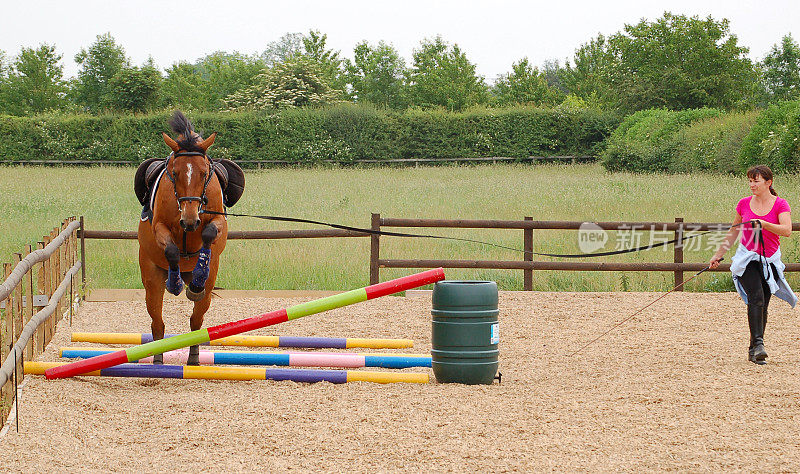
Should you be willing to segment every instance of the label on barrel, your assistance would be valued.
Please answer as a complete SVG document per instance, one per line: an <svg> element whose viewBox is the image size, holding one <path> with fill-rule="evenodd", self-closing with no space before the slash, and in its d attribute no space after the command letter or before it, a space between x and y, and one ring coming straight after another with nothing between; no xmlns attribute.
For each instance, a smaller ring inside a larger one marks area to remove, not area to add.
<svg viewBox="0 0 800 474"><path fill-rule="evenodd" d="M498 344L499 342L499 323L495 323L491 325L490 336L490 344Z"/></svg>

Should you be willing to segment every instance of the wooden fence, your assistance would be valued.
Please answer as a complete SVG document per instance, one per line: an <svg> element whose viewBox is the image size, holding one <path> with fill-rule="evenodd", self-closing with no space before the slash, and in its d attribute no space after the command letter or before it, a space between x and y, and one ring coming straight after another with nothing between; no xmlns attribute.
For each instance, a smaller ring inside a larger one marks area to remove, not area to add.
<svg viewBox="0 0 800 474"><path fill-rule="evenodd" d="M370 284L380 281L380 268L463 268L523 270L523 290L532 290L532 275L534 270L579 271L646 271L673 272L675 287L684 282L684 272L691 271L696 272L708 266L704 263L683 263L683 233L688 232L727 230L728 223L689 223L678 217L674 222L593 222L593 228L605 230L651 232L670 232L671 239L679 239L673 250L673 262L599 262L594 258L590 262L570 261L535 261L532 252L534 247L533 230L579 230L588 222L570 221L537 221L527 216L522 221L504 220L459 220L383 218L378 214L372 214L371 228L378 231L385 227L404 228L438 228L522 230L521 248L525 251L519 260L508 261L464 260L380 259L380 235L372 235L370 262ZM800 263L787 263L786 272L800 271ZM712 272L730 271L730 264L722 264ZM792 231L800 231L800 223L794 223Z"/></svg>
<svg viewBox="0 0 800 474"><path fill-rule="evenodd" d="M619 262L597 261L595 257L590 261L536 261L531 253L534 249L533 230L579 230L587 222L571 221L538 221L526 216L523 220L458 220L385 218L378 214L372 214L370 229L379 231L387 227L398 228L448 228L471 229L501 229L522 231L520 259L501 261L490 260L386 259L380 257L381 235L362 232L333 229L292 230L270 231L229 231L228 240L245 239L271 239L367 237L371 239L369 262L369 280L371 285L380 282L380 268L460 268L522 270L524 290L532 290L533 271L540 270L573 271L652 271L673 273L675 287L683 282L685 272L696 272L706 267L706 263L684 263L682 237L685 232L695 232L721 230L726 231L729 223L689 223L678 217L672 222L592 222L595 229L622 231L653 232L670 233L670 239L681 239L678 244L673 246L672 262ZM136 231L87 230L78 234L88 239L136 239ZM786 272L800 271L800 263L787 263ZM715 272L729 271L730 264L721 264ZM800 222L792 225L794 231L800 230ZM474 239L480 240L479 234Z"/></svg>
<svg viewBox="0 0 800 474"><path fill-rule="evenodd" d="M73 217L62 222L60 227L54 229L38 243L35 251L31 245L26 245L22 252L13 254L13 262L3 264L3 282L0 288L0 358L3 362L0 368L0 428L7 419L15 397L14 385L22 382L24 376L22 368L24 360L32 360L42 352L52 338L57 324L68 308L71 318L75 292L82 294L85 272L81 276L81 285L75 284L82 264L77 251L84 255L83 243L78 234L83 225L83 217L79 221Z"/></svg>

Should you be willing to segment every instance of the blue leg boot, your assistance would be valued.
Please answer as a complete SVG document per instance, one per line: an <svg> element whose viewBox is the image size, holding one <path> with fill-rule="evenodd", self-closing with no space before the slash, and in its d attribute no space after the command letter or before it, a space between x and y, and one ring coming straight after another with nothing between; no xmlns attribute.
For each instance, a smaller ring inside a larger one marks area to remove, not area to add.
<svg viewBox="0 0 800 474"><path fill-rule="evenodd" d="M170 268L168 271L168 274L166 282L166 288L168 292L176 296L180 295L183 290L184 284L183 280L181 278L179 269L174 270Z"/></svg>
<svg viewBox="0 0 800 474"><path fill-rule="evenodd" d="M203 247L200 250L197 263L192 272L193 277L186 291L187 298L192 301L200 301L205 295L205 285L209 275L210 269L209 265L210 261L211 252L210 248Z"/></svg>

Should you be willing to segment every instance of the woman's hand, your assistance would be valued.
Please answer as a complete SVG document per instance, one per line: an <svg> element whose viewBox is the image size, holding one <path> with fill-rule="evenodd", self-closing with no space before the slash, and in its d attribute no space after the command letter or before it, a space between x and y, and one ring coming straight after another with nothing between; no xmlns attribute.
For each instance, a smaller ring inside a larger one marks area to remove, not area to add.
<svg viewBox="0 0 800 474"><path fill-rule="evenodd" d="M713 270L714 269L718 268L718 267L720 263L723 259L723 257L719 257L715 255L715 256L710 259L709 264L709 269Z"/></svg>

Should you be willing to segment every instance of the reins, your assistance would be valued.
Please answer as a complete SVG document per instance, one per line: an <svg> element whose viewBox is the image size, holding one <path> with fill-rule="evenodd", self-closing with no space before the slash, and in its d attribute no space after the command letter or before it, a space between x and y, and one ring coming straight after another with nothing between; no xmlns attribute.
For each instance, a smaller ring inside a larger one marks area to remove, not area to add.
<svg viewBox="0 0 800 474"><path fill-rule="evenodd" d="M426 234L417 234L376 230L307 219L278 216L239 214L204 210L202 213L235 217L248 217L283 222L290 222L312 224L375 235L421 238L441 239L476 243L520 252L527 254L559 258L587 258L622 254L660 247L673 243L682 242L691 238L695 238L713 232L731 229L748 224L753 224L754 220L728 226L723 226L718 229L705 231L652 245L614 251L580 254L558 254L534 252L484 241L463 238ZM701 274L709 270L710 265L696 273L691 277L673 288L613 326L599 336L590 341L567 356L572 357L587 347L605 336L660 300L678 289Z"/></svg>
<svg viewBox="0 0 800 474"><path fill-rule="evenodd" d="M588 258L623 254L656 248L698 237L709 233L722 231L750 223L749 221L730 226L723 226L718 229L701 232L654 244L626 249L602 252L577 254L560 254L536 252L489 242L465 238L453 237L429 234L423 234L396 232L356 227L314 220L280 216L254 215L202 210L201 213L217 215L223 215L227 217L248 217L274 221L301 223L325 226L338 229L375 235L418 238L425 238L449 240L473 243L520 252L526 255L543 256L557 258Z"/></svg>
<svg viewBox="0 0 800 474"><path fill-rule="evenodd" d="M763 238L762 225L760 221L757 221L757 225L755 225L753 231L755 235L757 246L757 253L759 257L759 265L761 266L763 279L768 282L771 277L771 269L765 254L765 246Z"/></svg>

